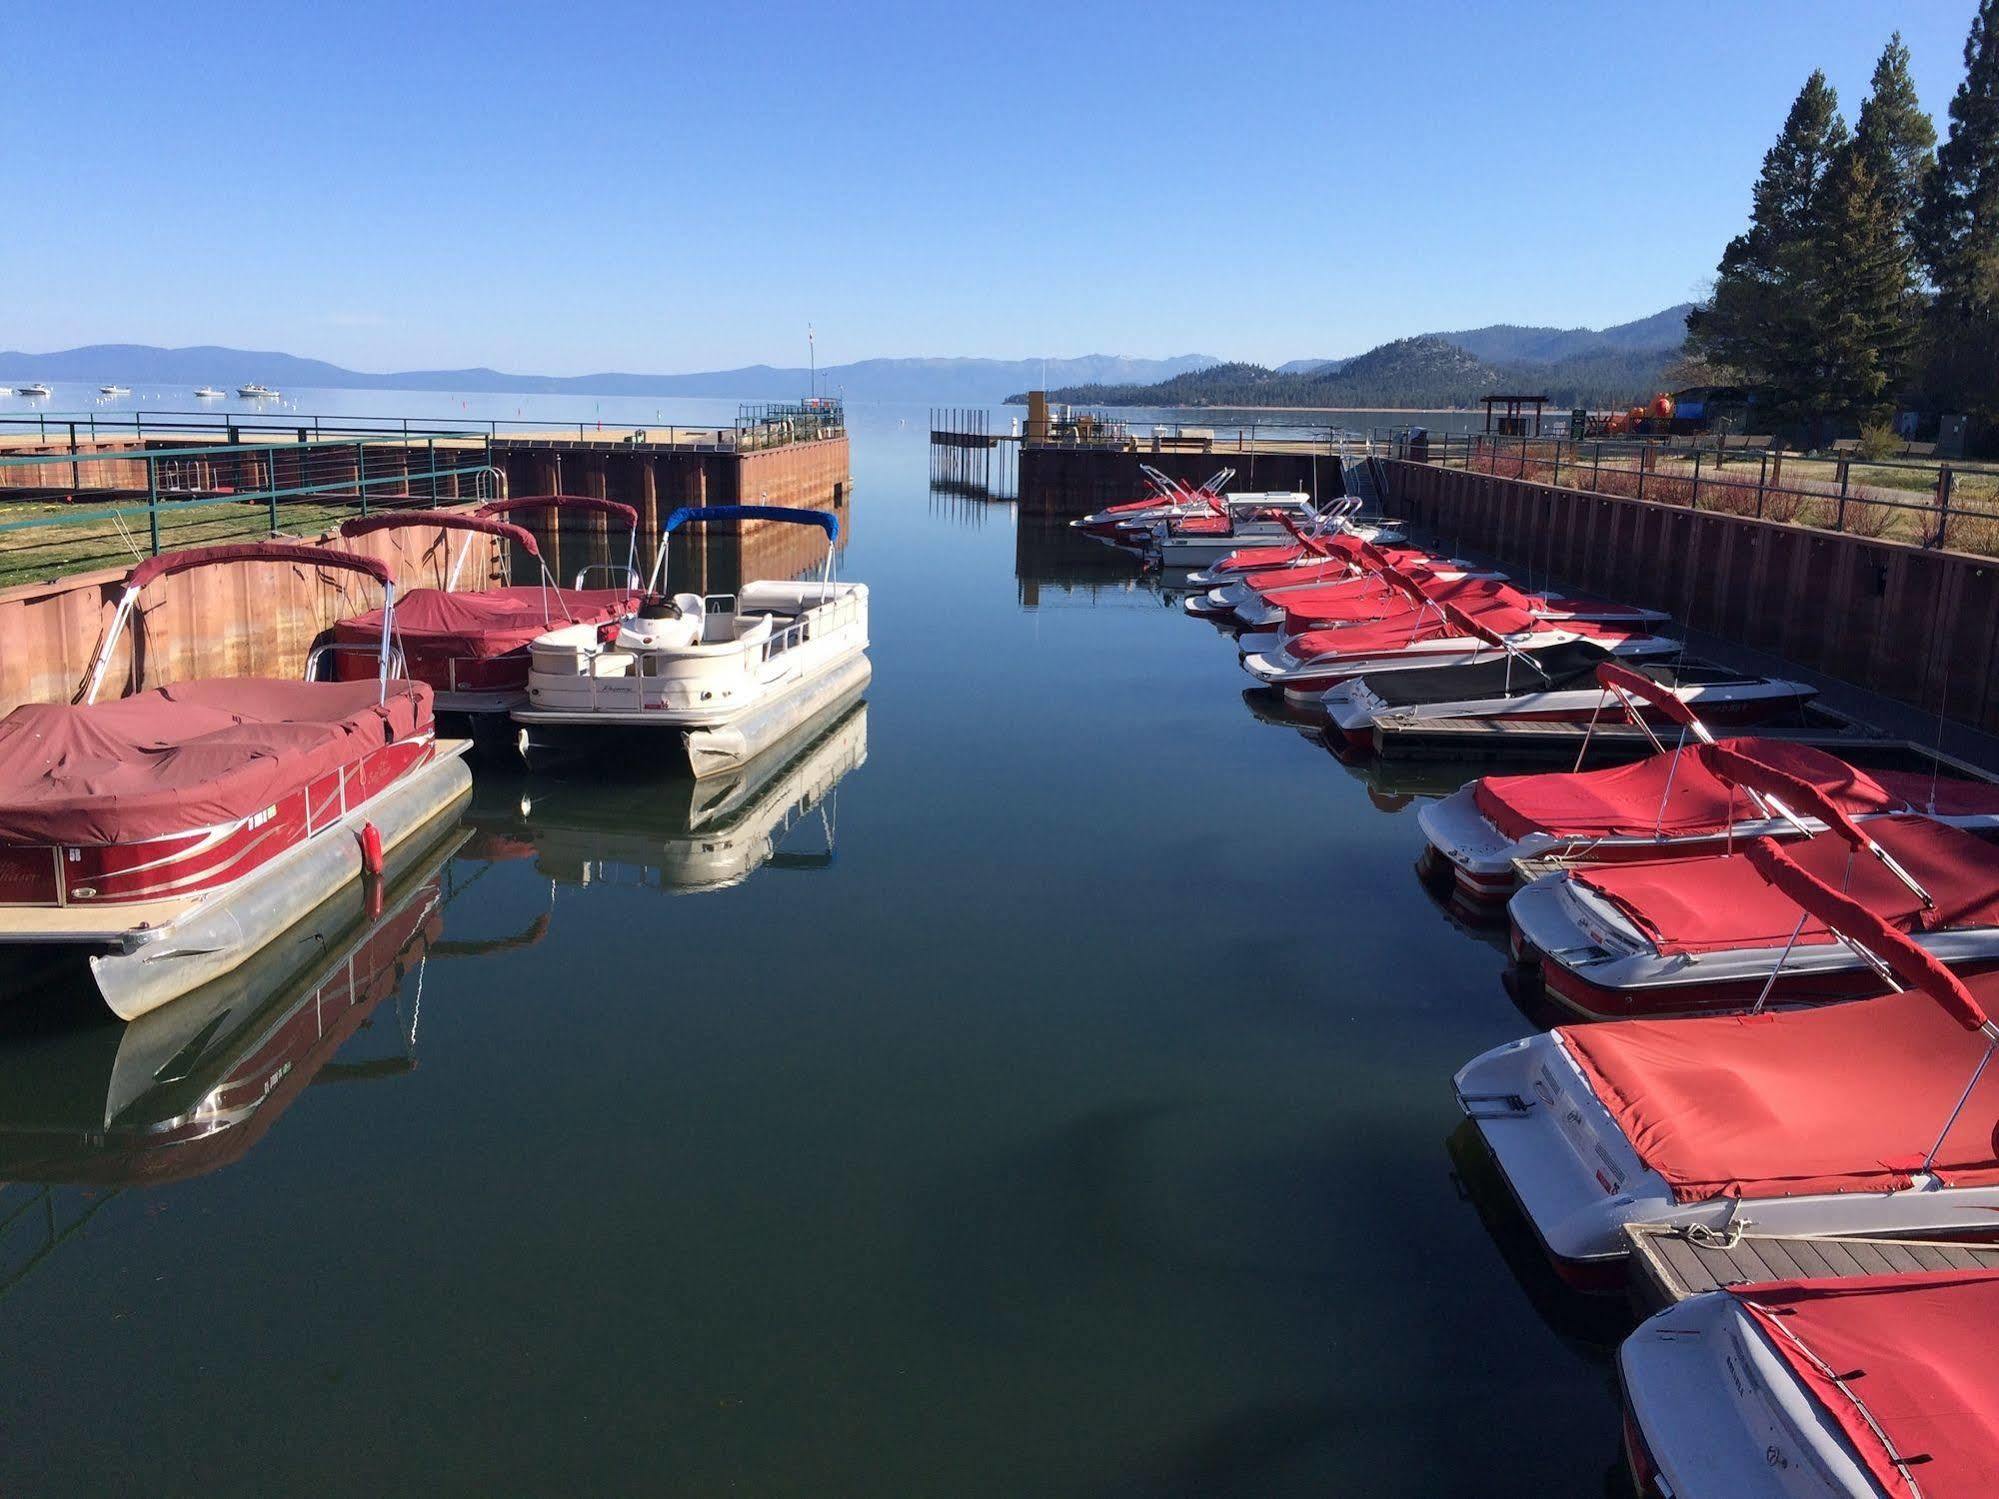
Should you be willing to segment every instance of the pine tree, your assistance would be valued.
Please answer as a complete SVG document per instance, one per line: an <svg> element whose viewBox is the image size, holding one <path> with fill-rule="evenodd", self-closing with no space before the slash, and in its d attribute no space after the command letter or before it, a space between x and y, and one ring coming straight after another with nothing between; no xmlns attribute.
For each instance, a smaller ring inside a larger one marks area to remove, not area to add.
<svg viewBox="0 0 1999 1499"><path fill-rule="evenodd" d="M1909 226L1921 201L1937 141L1933 120L1920 106L1909 72L1909 51L1896 31L1882 53L1873 72L1869 93L1856 118L1852 143L1873 178L1884 205L1899 226Z"/></svg>
<svg viewBox="0 0 1999 1499"><path fill-rule="evenodd" d="M1890 415L1890 398L1904 382L1917 338L1920 304L1902 222L1894 210L1894 193L1879 184L1858 145L1842 152L1825 184L1814 237L1802 251L1801 297L1808 327L1810 357L1792 368L1785 390L1795 418L1812 427L1814 440L1824 439L1826 421L1870 424Z"/></svg>
<svg viewBox="0 0 1999 1499"><path fill-rule="evenodd" d="M1999 0L1981 0L1965 46L1966 75L1950 104L1948 137L1937 154L1935 170L1928 176L1917 220L1918 246L1946 319L1999 310Z"/></svg>
<svg viewBox="0 0 1999 1499"><path fill-rule="evenodd" d="M1965 46L1966 76L1951 102L1949 132L1927 181L1915 224L1917 248L1935 291L1931 329L1930 394L1940 406L1989 419L1999 418L1999 283L1999 0L1981 0Z"/></svg>
<svg viewBox="0 0 1999 1499"><path fill-rule="evenodd" d="M1827 179L1849 142L1834 92L1820 71L1813 71L1792 104L1778 138L1766 154L1754 193L1750 227L1724 249L1712 298L1688 315L1689 352L1702 360L1742 370L1806 401L1822 387L1813 323L1816 311L1814 242Z"/></svg>
<svg viewBox="0 0 1999 1499"><path fill-rule="evenodd" d="M1793 102L1777 141L1765 156L1753 196L1750 228L1726 247L1719 267L1722 277L1737 271L1769 274L1787 247L1809 236L1820 189L1838 151L1847 142L1847 130L1838 110L1837 97L1822 71L1814 70Z"/></svg>

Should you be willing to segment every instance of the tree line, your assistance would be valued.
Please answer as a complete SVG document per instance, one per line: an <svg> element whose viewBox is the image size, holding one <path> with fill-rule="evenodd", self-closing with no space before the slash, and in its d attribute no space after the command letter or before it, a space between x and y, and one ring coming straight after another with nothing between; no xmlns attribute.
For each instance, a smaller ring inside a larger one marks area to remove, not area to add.
<svg viewBox="0 0 1999 1499"><path fill-rule="evenodd" d="M1981 0L1964 49L1965 76L1950 104L1948 131L1940 148L1934 122L1918 103L1901 34L1892 35L1872 74L1869 91L1849 131L1823 71L1808 77L1765 158L1754 189L1749 227L1724 248L1711 297L1688 315L1688 353L1707 367L1710 380L1765 387L1776 423L1818 445L1836 432L1884 426L1898 407L1967 414L1984 430L1999 420L1999 0Z"/></svg>

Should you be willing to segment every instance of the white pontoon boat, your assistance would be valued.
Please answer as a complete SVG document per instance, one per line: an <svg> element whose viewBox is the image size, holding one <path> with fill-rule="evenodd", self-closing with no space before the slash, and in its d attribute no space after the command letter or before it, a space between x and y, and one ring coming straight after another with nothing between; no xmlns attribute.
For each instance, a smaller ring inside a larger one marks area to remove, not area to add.
<svg viewBox="0 0 1999 1499"><path fill-rule="evenodd" d="M611 731L676 734L684 744L689 768L698 778L739 765L868 680L868 589L833 578L838 521L831 513L769 506L718 506L676 510L667 520L645 603L607 638L597 624L574 625L542 635L530 645L529 703L513 712L522 752L531 761ZM671 534L684 524L752 520L821 526L829 539L823 571L815 580L750 582L733 595L668 594L667 571Z"/></svg>

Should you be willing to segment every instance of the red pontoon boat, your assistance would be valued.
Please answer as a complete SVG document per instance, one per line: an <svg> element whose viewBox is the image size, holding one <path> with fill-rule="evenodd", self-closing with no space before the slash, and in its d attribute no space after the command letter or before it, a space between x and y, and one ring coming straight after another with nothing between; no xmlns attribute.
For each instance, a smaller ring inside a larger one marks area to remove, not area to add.
<svg viewBox="0 0 1999 1499"><path fill-rule="evenodd" d="M1999 1271L1947 1268L1887 1274L1751 1283L1695 1296L1651 1317L1627 1339L1619 1353L1627 1460L1639 1494L1648 1499L1727 1495L1732 1499L1882 1499L1980 1499L1991 1494L1999 1458Z"/></svg>
<svg viewBox="0 0 1999 1499"><path fill-rule="evenodd" d="M1805 869L1772 840L1755 840L1743 858L1812 918L1865 950L1899 991L1842 1004L1759 1014L1567 1026L1495 1048L1466 1065L1453 1079L1457 1096L1557 1268L1574 1284L1606 1288L1621 1279L1629 1245L1621 1226L1639 1221L1720 1233L1748 1221L1762 1233L1992 1239L1999 1232L1999 1072L1989 1066L1999 1038L1989 1007L1999 1003L1999 974L1960 978L1894 928Z"/></svg>
<svg viewBox="0 0 1999 1499"><path fill-rule="evenodd" d="M93 701L142 592L152 584L196 568L253 562L356 572L382 584L386 599L383 633L393 632L393 584L385 564L328 548L272 542L208 547L157 556L133 568L75 704L23 704L0 721L0 942L85 955L99 991L114 1012L129 1020L231 969L470 791L460 743L436 741L429 687L389 676L393 650L377 639L378 677L368 683L227 678L183 682L100 703Z"/></svg>
<svg viewBox="0 0 1999 1499"><path fill-rule="evenodd" d="M503 717L526 700L530 642L543 633L574 624L613 624L638 604L629 555L624 567L626 586L598 589L558 588L549 576L531 532L498 518L505 513L539 509L595 510L623 519L636 538L637 511L629 506L588 497L548 496L496 502L472 514L404 510L348 520L338 530L343 539L388 530L437 530L492 534L513 542L542 567L543 583L458 592L456 586L464 550L447 571L445 588L408 590L397 603L395 642L401 649L410 676L431 686L438 711ZM333 637L345 646L361 647L381 637L382 611L374 609L337 623ZM370 665L358 648L338 658L341 677L366 676Z"/></svg>
<svg viewBox="0 0 1999 1499"><path fill-rule="evenodd" d="M1515 956L1538 972L1548 997L1589 1018L1688 1014L1742 1009L1768 1001L1813 1004L1869 992L1875 981L1868 959L1767 879L1738 843L1729 854L1568 867L1541 877L1521 889L1508 905ZM1887 813L1856 822L1831 796L1775 764L1724 744L1705 748L1708 767L1753 798L1753 806L1810 834L1813 819L1826 830L1798 840L1790 856L1815 877L1834 885L1946 964L1976 970L1999 967L1999 846L1924 816Z"/></svg>

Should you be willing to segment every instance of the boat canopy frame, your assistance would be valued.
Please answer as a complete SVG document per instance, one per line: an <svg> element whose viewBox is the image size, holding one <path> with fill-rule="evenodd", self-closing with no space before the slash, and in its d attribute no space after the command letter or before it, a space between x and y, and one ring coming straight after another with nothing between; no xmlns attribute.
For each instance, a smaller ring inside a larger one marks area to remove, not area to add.
<svg viewBox="0 0 1999 1499"><path fill-rule="evenodd" d="M840 526L838 517L828 511L756 504L685 507L674 509L662 525L659 549L646 588L647 593L665 597L668 579L671 534L686 524L732 520L766 520L780 523L817 526L827 534L828 544L820 579L822 601L830 590Z"/></svg>
<svg viewBox="0 0 1999 1499"><path fill-rule="evenodd" d="M73 702L82 707L93 702L105 675L116 643L126 628L141 593L152 581L204 567L239 562L291 562L320 568L359 572L378 581L383 586L384 598L378 679L379 701L386 702L393 640L395 587L392 569L377 559L314 544L284 541L226 543L162 553L141 561L127 573L117 605Z"/></svg>

